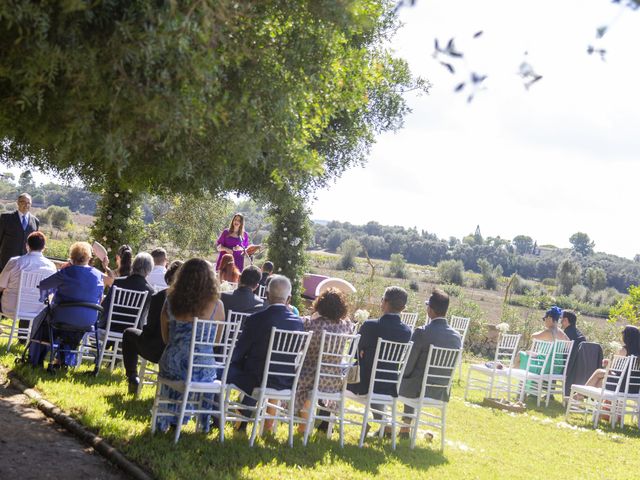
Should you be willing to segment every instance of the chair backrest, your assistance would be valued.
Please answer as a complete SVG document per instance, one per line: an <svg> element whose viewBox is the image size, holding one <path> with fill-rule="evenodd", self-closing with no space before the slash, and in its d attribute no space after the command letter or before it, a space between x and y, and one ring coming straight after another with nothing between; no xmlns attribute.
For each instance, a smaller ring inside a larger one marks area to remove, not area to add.
<svg viewBox="0 0 640 480"><path fill-rule="evenodd" d="M126 328L138 326L148 293L147 291L139 291L126 289L115 286L111 286L113 291L107 315L106 331L124 331Z"/></svg>
<svg viewBox="0 0 640 480"><path fill-rule="evenodd" d="M561 375L565 376L569 360L574 343L572 340L555 340L551 362L551 373L557 375Z"/></svg>
<svg viewBox="0 0 640 480"><path fill-rule="evenodd" d="M450 327L457 331L460 334L462 342L462 347L464 344L470 322L470 318L458 316L451 316L449 323Z"/></svg>
<svg viewBox="0 0 640 480"><path fill-rule="evenodd" d="M241 329L243 324L247 317L251 315L251 313L246 313L229 310L227 314L227 321L232 322L236 322L239 326Z"/></svg>
<svg viewBox="0 0 640 480"><path fill-rule="evenodd" d="M534 338L529 357L529 362L527 366L527 371L534 373L540 373L544 372L547 365L551 359L551 353L554 342L539 340Z"/></svg>
<svg viewBox="0 0 640 480"><path fill-rule="evenodd" d="M16 313L16 318L23 318L28 319L32 318L43 309L43 304L40 300L40 291L38 287L39 283L45 278L51 275L51 272L31 271L20 271L20 281L17 294Z"/></svg>
<svg viewBox="0 0 640 480"><path fill-rule="evenodd" d="M357 348L360 338L360 334L350 334L334 333L323 331L321 339L317 362L316 372L314 380L314 390L318 390L321 379L327 379L330 383L332 379L339 379L339 383L346 388L346 384L345 380L349 367L353 364L357 354Z"/></svg>
<svg viewBox="0 0 640 480"><path fill-rule="evenodd" d="M630 360L628 362L627 373L624 388L625 395L636 395L640 393L640 357L633 355L626 357Z"/></svg>
<svg viewBox="0 0 640 480"><path fill-rule="evenodd" d="M418 313L406 312L401 312L400 315L401 321L405 324L410 327L412 331L414 330L418 319Z"/></svg>
<svg viewBox="0 0 640 480"><path fill-rule="evenodd" d="M222 370L221 382L225 383L233 350L235 346L240 324L233 322L194 318L190 347L190 351L186 382L190 382L193 377L193 372L197 369L201 372L210 369L211 378L217 377L218 370Z"/></svg>
<svg viewBox="0 0 640 480"><path fill-rule="evenodd" d="M453 377L462 349L452 349L437 347L432 345L429 350L426 363L425 368L420 396L425 397L426 392L430 398L441 399L448 399Z"/></svg>
<svg viewBox="0 0 640 480"><path fill-rule="evenodd" d="M631 357L615 355L608 365L605 373L605 377L603 382L602 389L612 391L616 393L624 391L625 376L625 372L627 372L628 364Z"/></svg>
<svg viewBox="0 0 640 480"><path fill-rule="evenodd" d="M257 292L258 297L263 298L261 299L266 299L266 285L259 285L256 292Z"/></svg>
<svg viewBox="0 0 640 480"><path fill-rule="evenodd" d="M398 387L403 375L406 365L406 361L413 345L412 341L405 343L385 340L379 337L376 348L368 392L370 393L382 390L391 390L395 392L394 396L397 396ZM376 384L383 388L375 388Z"/></svg>
<svg viewBox="0 0 640 480"><path fill-rule="evenodd" d="M296 390L300 372L311 338L312 332L282 330L272 326L268 350L266 356L261 388L265 388L270 377L287 377L292 379L292 389Z"/></svg>
<svg viewBox="0 0 640 480"><path fill-rule="evenodd" d="M499 336L495 356L495 363L499 362L508 367L512 367L515 355L518 350L519 343L521 338L521 334L511 334L501 333Z"/></svg>

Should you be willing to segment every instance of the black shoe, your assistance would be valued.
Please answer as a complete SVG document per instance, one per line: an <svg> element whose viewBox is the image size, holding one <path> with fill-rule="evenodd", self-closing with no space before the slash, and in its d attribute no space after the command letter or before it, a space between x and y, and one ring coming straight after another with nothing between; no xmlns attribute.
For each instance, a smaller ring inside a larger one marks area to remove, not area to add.
<svg viewBox="0 0 640 480"><path fill-rule="evenodd" d="M139 377L135 377L128 380L128 394L132 395L136 395L138 390L139 384Z"/></svg>
<svg viewBox="0 0 640 480"><path fill-rule="evenodd" d="M328 421L324 420L319 422L316 428L319 431L323 433L327 433L329 426L329 425Z"/></svg>

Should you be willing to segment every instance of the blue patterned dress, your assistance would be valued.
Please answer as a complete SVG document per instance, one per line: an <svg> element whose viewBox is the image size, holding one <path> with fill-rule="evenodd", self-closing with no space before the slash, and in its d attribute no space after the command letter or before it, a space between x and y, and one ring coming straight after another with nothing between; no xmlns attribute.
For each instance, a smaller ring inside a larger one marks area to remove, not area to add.
<svg viewBox="0 0 640 480"><path fill-rule="evenodd" d="M176 320L167 301L167 309L169 332L169 340L160 360L159 365L159 376L171 380L185 380L188 372L190 350L190 346L194 323ZM208 345L196 345L194 353L194 362L214 365L214 357L198 357L198 353L212 354L215 337L215 329L211 329ZM217 377L215 368L197 367L193 369L191 382L213 382ZM178 401L182 401L182 393L166 385L161 385L160 397ZM177 417L159 416L156 423L159 430L165 432L172 426L176 425ZM202 408L213 408L213 394L190 394L199 400ZM198 422L203 428L205 432L209 432L210 415L199 415ZM179 409L177 404L167 406L177 414ZM184 416L183 425L189 422L190 416ZM188 402L187 409L194 407L194 403ZM212 320L217 309L217 303L211 317Z"/></svg>

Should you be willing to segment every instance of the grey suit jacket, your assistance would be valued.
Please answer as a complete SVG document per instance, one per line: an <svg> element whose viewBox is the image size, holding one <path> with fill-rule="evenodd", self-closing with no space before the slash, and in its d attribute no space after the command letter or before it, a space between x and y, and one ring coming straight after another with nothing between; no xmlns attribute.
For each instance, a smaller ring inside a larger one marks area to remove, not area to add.
<svg viewBox="0 0 640 480"><path fill-rule="evenodd" d="M420 395L428 354L432 345L443 348L461 348L461 337L458 332L449 326L445 318L435 318L428 325L416 329L412 335L413 347L409 356L400 387L400 395L410 398L416 398ZM449 395L444 388L428 388L425 392L425 397L448 401ZM436 384L447 383L437 378L429 381ZM434 370L435 375L446 373Z"/></svg>
<svg viewBox="0 0 640 480"><path fill-rule="evenodd" d="M0 214L0 270L2 270L11 257L24 255L26 252L26 241L29 234L39 229L39 221L33 214L29 213L29 222L25 231L23 230L17 210L11 213L6 213Z"/></svg>

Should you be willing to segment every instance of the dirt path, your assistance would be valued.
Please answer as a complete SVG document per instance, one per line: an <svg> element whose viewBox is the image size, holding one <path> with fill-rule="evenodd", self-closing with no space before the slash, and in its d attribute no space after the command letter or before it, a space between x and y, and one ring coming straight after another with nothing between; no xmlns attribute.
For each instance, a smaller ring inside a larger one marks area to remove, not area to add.
<svg viewBox="0 0 640 480"><path fill-rule="evenodd" d="M12 480L45 479L124 480L128 477L80 442L30 404L28 397L9 387L4 371L0 370L0 479Z"/></svg>

